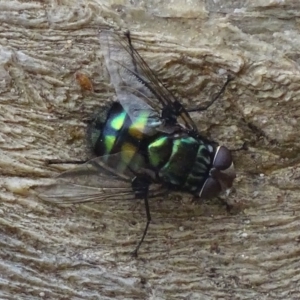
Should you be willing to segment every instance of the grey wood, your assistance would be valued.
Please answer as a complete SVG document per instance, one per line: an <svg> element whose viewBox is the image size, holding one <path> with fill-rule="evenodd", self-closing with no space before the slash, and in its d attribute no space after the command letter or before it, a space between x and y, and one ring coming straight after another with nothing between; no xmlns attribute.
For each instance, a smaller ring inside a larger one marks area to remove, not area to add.
<svg viewBox="0 0 300 300"><path fill-rule="evenodd" d="M0 299L300 299L299 280L300 276L299 187L300 76L299 63L300 36L298 22L300 6L298 1L172 1L78 1L74 0L50 1L0 1L0 8L0 234ZM187 105L197 105L205 102L217 92L226 78L227 72L236 76L223 97L206 112L192 114L202 133L234 150L247 141L250 149L233 153L238 176L228 201L234 206L231 214L216 201L199 204L190 204L190 197L182 194L151 201L152 222L147 236L137 259L133 259L130 255L142 233L146 219L143 203L123 201L71 206L61 206L44 203L33 194L33 188L72 166L45 166L46 159L87 159L90 155L85 138L85 120L115 97L105 68L97 36L99 28L105 24L132 31L136 47L164 82ZM82 90L75 78L76 71L86 74L94 84L94 91Z"/></svg>

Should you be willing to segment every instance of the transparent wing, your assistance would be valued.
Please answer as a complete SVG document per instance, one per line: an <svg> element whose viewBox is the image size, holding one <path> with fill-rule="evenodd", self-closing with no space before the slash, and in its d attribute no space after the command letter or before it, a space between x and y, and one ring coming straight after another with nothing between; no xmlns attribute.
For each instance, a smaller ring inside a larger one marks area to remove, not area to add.
<svg viewBox="0 0 300 300"><path fill-rule="evenodd" d="M38 196L43 200L48 202L57 203L63 203L68 204L74 203L97 202L112 199L118 200L126 198L127 199L134 199L134 194L130 185L131 184L125 184L121 185L118 181L115 181L117 185L111 184L111 181L106 181L109 183L105 187L100 183L97 187L93 187L78 183L76 184L60 178L57 178L53 184L38 189Z"/></svg>
<svg viewBox="0 0 300 300"><path fill-rule="evenodd" d="M155 130L164 131L164 125L166 128L171 117L177 120L179 123L184 125L187 129L196 131L197 129L194 123L185 109L182 105L175 97L162 83L139 54L133 47L131 43L131 39L129 33L121 35L108 30L101 30L99 37L107 68L110 74L112 84L113 84L120 102L132 120L134 122L141 119L143 115L147 116L147 125L144 129L143 133L151 133Z"/></svg>
<svg viewBox="0 0 300 300"><path fill-rule="evenodd" d="M52 180L48 185L36 188L36 191L42 200L54 203L74 203L97 202L105 200L128 200L135 198L135 194L132 188L132 179L143 171L143 157L131 151L126 151L115 154L98 157L61 174ZM162 190L161 185L151 185L149 197L154 197L160 194Z"/></svg>
<svg viewBox="0 0 300 300"><path fill-rule="evenodd" d="M107 160L114 157L118 160L119 153L118 155L114 155L98 157L61 174L52 180L48 185L37 188L38 196L43 200L56 203L74 203L95 202L109 199L134 198L134 194L131 185L131 179L128 169L118 173L118 171L112 169L107 164Z"/></svg>

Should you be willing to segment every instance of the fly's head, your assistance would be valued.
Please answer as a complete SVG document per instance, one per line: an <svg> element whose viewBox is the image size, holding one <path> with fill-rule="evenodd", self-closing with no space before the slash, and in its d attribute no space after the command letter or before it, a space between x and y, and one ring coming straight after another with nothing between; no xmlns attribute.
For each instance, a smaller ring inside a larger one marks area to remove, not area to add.
<svg viewBox="0 0 300 300"><path fill-rule="evenodd" d="M198 197L205 199L216 197L221 191L225 192L230 191L234 180L236 176L232 159L232 156L230 150L223 146L218 146L215 153L213 160L212 166L209 172L209 176L204 183Z"/></svg>

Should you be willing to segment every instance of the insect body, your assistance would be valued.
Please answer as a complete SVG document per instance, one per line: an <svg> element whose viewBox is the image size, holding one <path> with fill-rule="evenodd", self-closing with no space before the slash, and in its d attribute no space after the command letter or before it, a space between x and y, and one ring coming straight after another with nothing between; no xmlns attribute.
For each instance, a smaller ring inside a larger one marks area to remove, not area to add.
<svg viewBox="0 0 300 300"><path fill-rule="evenodd" d="M170 134L158 131L152 135L146 135L140 126L146 126L145 122L141 121L139 125L138 117L133 122L120 103L116 102L103 114L100 115L94 120L89 129L89 135L95 154L100 157L120 153L119 162L123 169L117 166L114 167L122 172L124 168L129 167L137 171L139 169L146 169L149 180L153 182L161 183L170 190L179 190L192 193L195 197L208 198L218 195L223 188L226 188L226 181L224 173L223 180L217 170L222 171L232 167L232 160L229 150L223 146L219 147L214 147L215 143L210 144L200 138L195 137L180 129ZM233 179L229 175L228 184L230 185ZM141 120L147 120L146 117Z"/></svg>
<svg viewBox="0 0 300 300"><path fill-rule="evenodd" d="M147 223L142 237L134 252L135 256L144 239L151 219L148 198L156 196L170 190L176 190L188 192L199 198L207 198L216 196L223 190L230 188L235 177L231 154L229 150L201 136L188 112L167 88L159 80L131 44L131 38L129 32L122 36L106 30L100 33L100 40L106 65L108 70L119 101L114 103L95 118L89 127L88 134L93 149L97 157L74 169L61 174L53 185L39 193L41 197L52 202L67 203L98 201L105 199L128 199L139 198L144 199L147 216ZM212 100L207 107L199 108L198 111L203 110L210 106L224 90L228 80L217 97Z"/></svg>

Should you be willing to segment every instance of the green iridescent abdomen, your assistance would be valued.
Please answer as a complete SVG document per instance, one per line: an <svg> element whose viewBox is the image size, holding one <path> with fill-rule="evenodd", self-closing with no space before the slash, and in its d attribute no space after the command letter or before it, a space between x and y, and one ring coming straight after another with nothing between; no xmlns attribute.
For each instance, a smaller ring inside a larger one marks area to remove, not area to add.
<svg viewBox="0 0 300 300"><path fill-rule="evenodd" d="M110 156L116 153L121 153L121 156L118 156L119 162L113 162L114 165L117 165L116 169L121 172L123 168L124 170L129 164L132 169L137 170L142 167L145 167L145 159L139 152L145 152L145 148L147 147L147 137L142 133L143 129L147 124L149 112L145 112L141 117L132 122L130 118L119 102L114 102L111 106L103 110L98 114L89 127L88 136L94 153L98 156L108 156L109 159L116 159L116 156L109 157Z"/></svg>
<svg viewBox="0 0 300 300"><path fill-rule="evenodd" d="M158 132L152 136L147 136L142 133L143 126L146 126L147 116L142 116L133 122L120 104L116 101L112 106L97 117L90 126L89 133L90 142L96 155L101 156L107 155L111 160L116 158L110 155L121 152L122 156L118 156L119 161L113 163L118 171L122 172L129 165L132 170L138 170L145 168L155 172L156 176L156 180L168 186L194 193L199 191L208 177L212 164L213 159L208 149L208 145L201 140L187 135L183 133L170 135Z"/></svg>
<svg viewBox="0 0 300 300"><path fill-rule="evenodd" d="M160 180L175 187L183 189L192 192L197 192L207 178L209 170L212 164L212 158L206 146L202 141L186 135L162 136L148 145L148 153L150 165L156 170Z"/></svg>

